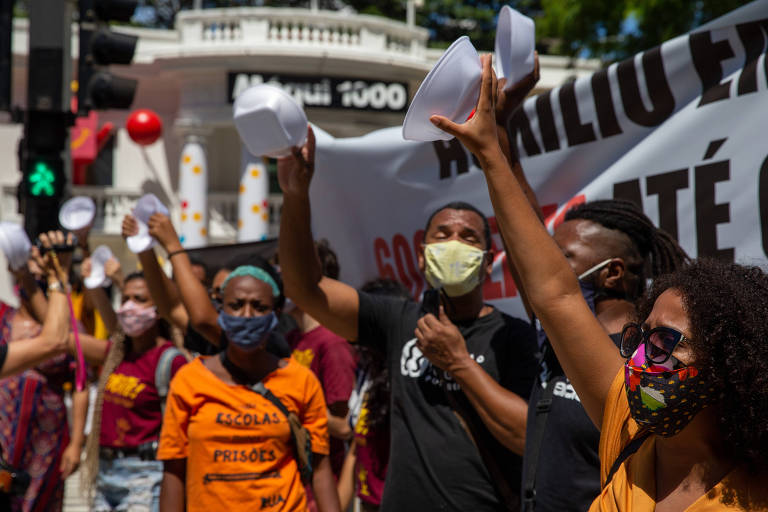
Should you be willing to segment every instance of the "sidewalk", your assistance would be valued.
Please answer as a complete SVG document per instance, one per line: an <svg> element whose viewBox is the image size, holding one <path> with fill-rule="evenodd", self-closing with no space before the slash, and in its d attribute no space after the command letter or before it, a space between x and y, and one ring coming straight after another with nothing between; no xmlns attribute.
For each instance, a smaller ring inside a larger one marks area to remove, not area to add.
<svg viewBox="0 0 768 512"><path fill-rule="evenodd" d="M78 470L68 478L65 483L65 492L64 497L63 512L88 512L88 505L85 498L80 491L80 474Z"/></svg>

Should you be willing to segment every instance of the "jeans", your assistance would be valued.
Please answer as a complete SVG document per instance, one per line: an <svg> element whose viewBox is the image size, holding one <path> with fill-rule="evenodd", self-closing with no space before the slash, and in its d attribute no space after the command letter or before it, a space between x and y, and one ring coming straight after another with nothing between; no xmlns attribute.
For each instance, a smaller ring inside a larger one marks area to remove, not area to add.
<svg viewBox="0 0 768 512"><path fill-rule="evenodd" d="M111 459L100 458L98 474L92 512L158 512L160 492L163 470L162 462L151 460L142 460L136 456Z"/></svg>

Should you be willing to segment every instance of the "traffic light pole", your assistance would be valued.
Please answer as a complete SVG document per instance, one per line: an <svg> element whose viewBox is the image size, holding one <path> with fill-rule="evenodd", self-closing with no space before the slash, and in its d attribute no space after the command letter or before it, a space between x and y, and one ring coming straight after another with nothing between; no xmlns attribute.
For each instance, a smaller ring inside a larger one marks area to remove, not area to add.
<svg viewBox="0 0 768 512"><path fill-rule="evenodd" d="M69 1L29 0L29 33L27 110L25 114L24 138L20 150L20 162L22 177L19 191L20 207L25 220L25 229L30 237L34 238L41 232L58 228L58 208L66 185L70 162L68 129L72 121L70 102L71 62L71 38L72 6Z"/></svg>

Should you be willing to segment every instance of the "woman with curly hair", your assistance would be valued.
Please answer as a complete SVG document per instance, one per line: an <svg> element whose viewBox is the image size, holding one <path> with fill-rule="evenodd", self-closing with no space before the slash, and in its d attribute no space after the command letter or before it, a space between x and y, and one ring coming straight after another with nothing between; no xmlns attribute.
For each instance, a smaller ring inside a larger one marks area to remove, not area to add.
<svg viewBox="0 0 768 512"><path fill-rule="evenodd" d="M582 297L575 273L532 209L497 142L494 114L496 82L489 58L484 56L481 92L474 118L460 125L435 115L431 122L456 137L477 156L485 174L500 231L506 241L511 241L508 253L527 292L529 303L545 330L557 356L593 422L601 428L600 450L602 491L589 510L596 511L654 510L659 511L768 510L768 491L766 487L768 440L768 380L763 365L768 356L766 309L768 301L768 277L760 269L715 261L698 261L654 282L638 323L627 324L622 333L620 355Z"/></svg>

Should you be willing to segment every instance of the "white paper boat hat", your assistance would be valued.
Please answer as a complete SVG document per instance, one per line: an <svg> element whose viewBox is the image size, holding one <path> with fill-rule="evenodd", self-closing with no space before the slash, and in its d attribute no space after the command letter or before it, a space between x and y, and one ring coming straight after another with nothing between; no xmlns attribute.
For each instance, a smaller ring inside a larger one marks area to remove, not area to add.
<svg viewBox="0 0 768 512"><path fill-rule="evenodd" d="M75 196L63 203L59 211L59 221L62 227L70 231L82 229L91 224L94 218L96 209L94 201L90 198L85 196Z"/></svg>
<svg viewBox="0 0 768 512"><path fill-rule="evenodd" d="M505 5L499 13L495 43L496 71L498 78L507 78L507 88L516 83L531 72L534 68L535 32L534 20Z"/></svg>
<svg viewBox="0 0 768 512"><path fill-rule="evenodd" d="M4 221L0 223L0 248L8 261L12 270L18 270L26 264L29 257L31 246L30 240L22 227L16 223Z"/></svg>
<svg viewBox="0 0 768 512"><path fill-rule="evenodd" d="M114 256L109 247L100 244L91 254L91 270L90 275L83 280L85 287L89 289L93 289L108 286L111 284L111 280L106 276L105 269L105 265L108 260Z"/></svg>
<svg viewBox="0 0 768 512"><path fill-rule="evenodd" d="M253 156L267 156L275 158L289 155L292 147L303 145L306 139L308 124L307 118L303 110L293 97L278 87L265 84L260 84L248 88L235 99L233 110L234 122L242 142Z"/></svg>
<svg viewBox="0 0 768 512"><path fill-rule="evenodd" d="M165 215L169 215L169 211L154 194L148 193L139 199L133 209L133 216L136 218L139 230L137 234L126 238L126 242L130 250L134 253L139 253L154 247L156 240L148 233L148 222L150 217L155 213L161 213Z"/></svg>
<svg viewBox="0 0 768 512"><path fill-rule="evenodd" d="M451 140L453 136L434 126L428 119L433 115L441 115L457 123L462 123L466 121L476 106L479 97L482 74L482 66L479 55L467 36L461 36L443 54L421 84L410 105L403 124L402 133L404 139L418 141Z"/></svg>

